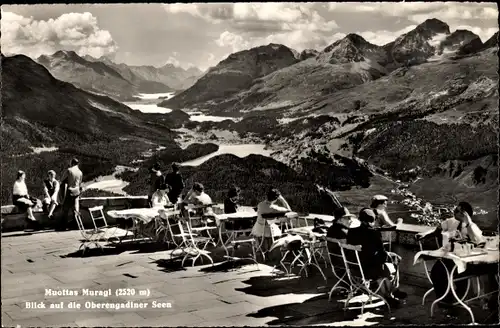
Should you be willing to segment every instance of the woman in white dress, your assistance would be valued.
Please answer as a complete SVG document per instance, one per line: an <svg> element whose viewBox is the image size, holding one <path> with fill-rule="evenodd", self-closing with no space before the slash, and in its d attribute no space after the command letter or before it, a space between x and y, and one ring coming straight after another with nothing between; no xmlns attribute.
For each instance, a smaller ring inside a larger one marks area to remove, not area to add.
<svg viewBox="0 0 500 328"><path fill-rule="evenodd" d="M272 218L265 218L266 214L284 214L291 211L290 206L277 189L271 188L267 194L267 199L259 203L257 209L257 220L253 227L251 234L256 237L263 238L261 245L261 250L264 251L269 250L274 238L281 236L282 233L279 227L276 223L276 217Z"/></svg>
<svg viewBox="0 0 500 328"><path fill-rule="evenodd" d="M151 204L153 208L159 207L163 208L166 206L172 205L169 199L167 194L169 190L160 190L160 189L153 193L151 197Z"/></svg>
<svg viewBox="0 0 500 328"><path fill-rule="evenodd" d="M25 181L26 176L25 172L20 170L17 174L17 178L13 186L13 204L17 207L23 212L27 212L27 219L30 221L36 221L35 217L34 217L32 209L36 204L36 200L29 196L27 187Z"/></svg>

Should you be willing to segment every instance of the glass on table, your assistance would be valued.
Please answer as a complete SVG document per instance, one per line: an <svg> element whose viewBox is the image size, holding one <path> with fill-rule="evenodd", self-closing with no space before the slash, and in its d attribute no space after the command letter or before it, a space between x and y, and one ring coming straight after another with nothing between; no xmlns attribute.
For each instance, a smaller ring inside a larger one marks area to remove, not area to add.
<svg viewBox="0 0 500 328"><path fill-rule="evenodd" d="M499 248L499 240L498 236L493 236L495 237L485 237L485 248L488 250L498 250Z"/></svg>

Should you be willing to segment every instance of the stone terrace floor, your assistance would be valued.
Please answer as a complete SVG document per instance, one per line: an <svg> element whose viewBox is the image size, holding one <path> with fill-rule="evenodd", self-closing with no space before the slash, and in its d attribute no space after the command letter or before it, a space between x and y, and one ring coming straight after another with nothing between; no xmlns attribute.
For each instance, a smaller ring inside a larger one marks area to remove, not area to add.
<svg viewBox="0 0 500 328"><path fill-rule="evenodd" d="M78 252L80 235L78 231L59 232L44 231L35 233L19 232L2 234L1 248L2 252L2 326L9 326L181 326L253 326L276 325L329 325L336 326L353 325L357 326L381 324L388 325L423 324L465 324L471 322L466 311L437 309L434 318L430 318L431 295L424 306L420 304L425 288L403 284L401 288L410 294L404 305L388 314L386 308L367 309L362 317L359 310L344 311L340 294L329 303L327 293L336 280L329 278L326 284L319 274L311 272L310 276L278 278L272 275L270 266L250 264L231 267L217 262L214 267L207 265L198 265L184 269L168 260L170 252L153 245L130 245L109 249L103 254L97 251L88 251L83 258ZM26 309L26 302L66 303L74 301L83 305L87 301L115 303L113 302L139 301L148 302L171 302L171 308L163 309ZM80 290L85 287L94 290L115 290L119 288L135 288L136 296L111 296L107 298L96 296L44 296L47 288L55 290ZM487 314L478 303L474 308L478 323L485 322ZM139 295L139 291L148 289L151 295Z"/></svg>

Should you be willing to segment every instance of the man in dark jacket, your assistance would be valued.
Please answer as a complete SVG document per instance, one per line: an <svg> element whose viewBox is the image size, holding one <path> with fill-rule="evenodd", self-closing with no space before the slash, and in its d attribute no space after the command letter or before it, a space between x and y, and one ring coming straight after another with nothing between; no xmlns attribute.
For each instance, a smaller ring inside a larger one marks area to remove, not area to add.
<svg viewBox="0 0 500 328"><path fill-rule="evenodd" d="M168 173L165 178L165 182L170 186L170 190L168 193L168 197L173 204L177 203L180 196L185 186L182 176L179 171L180 167L178 163L172 163L172 172Z"/></svg>
<svg viewBox="0 0 500 328"><path fill-rule="evenodd" d="M347 244L354 245L362 245L362 250L360 254L360 259L364 274L367 279L377 280L385 278L392 279L392 274L390 268L392 264L391 258L384 247L380 231L374 230L376 215L372 209L365 208L361 210L359 215L360 227L349 229L347 236ZM382 289L382 294L391 305L398 305L399 299L404 298L408 295L394 287L389 281L385 280Z"/></svg>

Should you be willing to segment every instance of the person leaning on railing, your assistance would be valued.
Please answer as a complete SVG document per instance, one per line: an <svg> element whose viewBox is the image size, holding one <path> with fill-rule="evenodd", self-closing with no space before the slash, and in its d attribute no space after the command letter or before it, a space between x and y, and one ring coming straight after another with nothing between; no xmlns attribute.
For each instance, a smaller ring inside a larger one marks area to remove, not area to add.
<svg viewBox="0 0 500 328"><path fill-rule="evenodd" d="M348 230L346 243L352 245L361 245L362 249L360 259L364 274L368 279L378 280L386 278L393 278L396 268L393 266L398 264L400 258L397 254L388 252L384 248L380 231L374 230L376 218L373 209L365 208L360 211L359 216L360 226L356 228L352 228ZM383 284L381 292L391 306L397 306L399 303L399 299L404 299L407 295L405 292L401 291L393 284L386 279Z"/></svg>
<svg viewBox="0 0 500 328"><path fill-rule="evenodd" d="M430 237L437 237L441 240L443 232L449 234L452 239L465 239L479 246L484 245L485 241L482 232L477 225L472 221L473 209L469 203L465 202L460 202L456 207L452 213L444 213L441 218L443 220L439 226L426 232L417 234L417 239L421 240ZM435 263L431 270L431 278L436 296L436 298L440 298L446 291L448 283L448 275L446 269L449 271L455 266L452 260L443 259ZM494 272L498 272L498 268L497 264L476 265L462 273L457 275L457 278L473 275L479 275ZM455 281L457 295L462 299L467 289L467 280ZM439 306L446 307L452 306L453 298L450 292L439 304ZM494 275L488 274L490 287L494 289L497 283ZM490 303L494 303L494 298Z"/></svg>

